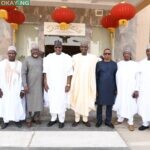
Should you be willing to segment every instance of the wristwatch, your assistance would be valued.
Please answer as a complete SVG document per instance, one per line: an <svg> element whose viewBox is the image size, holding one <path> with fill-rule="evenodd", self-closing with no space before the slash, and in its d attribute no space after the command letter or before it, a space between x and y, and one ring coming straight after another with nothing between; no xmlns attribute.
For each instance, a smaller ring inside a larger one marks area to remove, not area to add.
<svg viewBox="0 0 150 150"><path fill-rule="evenodd" d="M65 85L69 87L70 87L70 84Z"/></svg>

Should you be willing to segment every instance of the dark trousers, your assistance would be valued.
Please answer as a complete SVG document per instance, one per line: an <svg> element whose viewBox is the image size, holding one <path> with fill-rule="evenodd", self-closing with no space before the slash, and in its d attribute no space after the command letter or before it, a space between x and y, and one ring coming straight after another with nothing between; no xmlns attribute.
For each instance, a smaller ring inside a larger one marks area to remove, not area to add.
<svg viewBox="0 0 150 150"><path fill-rule="evenodd" d="M106 105L106 116L105 123L110 124L111 123L112 115L112 105ZM97 115L97 121L98 123L102 123L102 105L97 105L97 113L96 111Z"/></svg>

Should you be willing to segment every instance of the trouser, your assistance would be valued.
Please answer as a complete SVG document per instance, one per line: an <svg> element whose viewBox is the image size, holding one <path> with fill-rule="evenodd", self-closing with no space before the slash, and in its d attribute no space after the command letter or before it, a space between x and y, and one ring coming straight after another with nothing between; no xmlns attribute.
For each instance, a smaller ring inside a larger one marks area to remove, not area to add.
<svg viewBox="0 0 150 150"><path fill-rule="evenodd" d="M36 122L36 120L40 120L40 111L37 111L33 113L31 112L27 112L27 117L26 118L27 122L31 122L33 118Z"/></svg>
<svg viewBox="0 0 150 150"><path fill-rule="evenodd" d="M58 116L59 122L64 123L65 119L65 112L60 114L55 113L51 113L51 121L56 121L57 119L57 114Z"/></svg>
<svg viewBox="0 0 150 150"><path fill-rule="evenodd" d="M105 123L110 124L111 123L112 115L112 105L106 105L106 116ZM97 117L97 121L98 123L102 123L102 105L97 105L97 113L96 111L97 115L96 113Z"/></svg>
<svg viewBox="0 0 150 150"><path fill-rule="evenodd" d="M2 121L2 122L7 123L9 123L9 120L6 120L4 117ZM16 120L13 122L19 122L21 120Z"/></svg>
<svg viewBox="0 0 150 150"><path fill-rule="evenodd" d="M133 125L133 117L129 118L128 119L128 123L129 125ZM123 122L124 121L124 117L121 117L119 114L118 116L118 120L117 121L119 122Z"/></svg>
<svg viewBox="0 0 150 150"><path fill-rule="evenodd" d="M143 126L149 126L149 121L143 121Z"/></svg>
<svg viewBox="0 0 150 150"><path fill-rule="evenodd" d="M3 120L0 120L4 123L9 123L10 121L19 122L22 120L7 120L4 118L0 118Z"/></svg>
<svg viewBox="0 0 150 150"><path fill-rule="evenodd" d="M82 117L82 120L85 122L89 121L88 120L88 116L84 116L77 113L75 113L75 122L79 122L80 121L80 117Z"/></svg>

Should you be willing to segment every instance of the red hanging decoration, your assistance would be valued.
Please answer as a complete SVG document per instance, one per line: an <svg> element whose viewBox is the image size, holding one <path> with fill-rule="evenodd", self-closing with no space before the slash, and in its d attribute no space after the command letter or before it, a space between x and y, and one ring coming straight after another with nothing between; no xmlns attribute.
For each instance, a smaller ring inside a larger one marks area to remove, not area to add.
<svg viewBox="0 0 150 150"><path fill-rule="evenodd" d="M108 16L104 16L100 22L100 23L103 27L108 29L110 32L114 32L116 30L114 29L118 27L118 21L115 17L111 15L106 15Z"/></svg>
<svg viewBox="0 0 150 150"><path fill-rule="evenodd" d="M0 17L1 19L5 19L5 21L8 17L8 11L14 10L16 7L17 6L0 6Z"/></svg>
<svg viewBox="0 0 150 150"><path fill-rule="evenodd" d="M111 15L115 17L119 20L119 25L125 25L129 22L127 21L134 17L136 13L136 9L132 4L124 2L122 2L114 6L111 10Z"/></svg>
<svg viewBox="0 0 150 150"><path fill-rule="evenodd" d="M9 23L14 24L14 28L17 29L19 24L22 24L25 20L25 16L21 11L17 10L12 10L8 12L8 19L6 21Z"/></svg>
<svg viewBox="0 0 150 150"><path fill-rule="evenodd" d="M11 23L22 24L25 20L25 16L21 11L17 10L12 10L8 12L8 17L7 22Z"/></svg>
<svg viewBox="0 0 150 150"><path fill-rule="evenodd" d="M10 10L12 11L8 11L8 19L6 21L11 24L11 25L13 29L13 40L14 44L16 41L15 34L15 30L19 29L18 28L18 25L23 23L25 20L25 16L21 11L17 10Z"/></svg>
<svg viewBox="0 0 150 150"><path fill-rule="evenodd" d="M0 9L3 9L7 11L13 10L17 7L15 6L0 6Z"/></svg>
<svg viewBox="0 0 150 150"><path fill-rule="evenodd" d="M58 8L57 8L52 12L51 17L55 22L60 23L60 28L63 30L67 29L69 27L68 24L74 21L75 17L75 12L71 9L63 6Z"/></svg>

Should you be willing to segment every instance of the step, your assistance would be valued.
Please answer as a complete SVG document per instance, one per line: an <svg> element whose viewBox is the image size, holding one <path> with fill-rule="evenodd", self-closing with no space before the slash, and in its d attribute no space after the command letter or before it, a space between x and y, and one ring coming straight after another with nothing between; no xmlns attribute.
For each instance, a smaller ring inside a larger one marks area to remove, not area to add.
<svg viewBox="0 0 150 150"><path fill-rule="evenodd" d="M0 131L0 147L3 148L7 148L7 149L11 148L15 150L20 149L26 149L24 148L31 149L66 149L70 150L75 149L87 149L85 150L92 149L97 149L101 148L115 150L120 149L125 150L129 149L124 141L116 131Z"/></svg>

